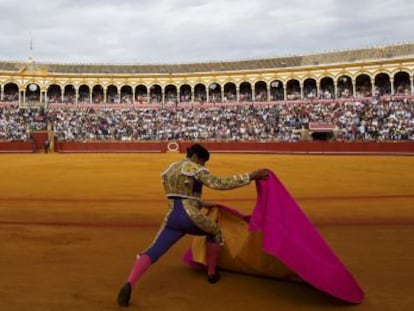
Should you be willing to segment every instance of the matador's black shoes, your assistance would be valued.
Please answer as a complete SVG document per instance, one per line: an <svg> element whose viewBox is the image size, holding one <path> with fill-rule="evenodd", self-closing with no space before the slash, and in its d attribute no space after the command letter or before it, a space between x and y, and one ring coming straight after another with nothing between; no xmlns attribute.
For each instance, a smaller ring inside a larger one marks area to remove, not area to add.
<svg viewBox="0 0 414 311"><path fill-rule="evenodd" d="M128 307L131 295L131 286L129 282L126 282L120 290L117 300L119 306L124 307Z"/></svg>
<svg viewBox="0 0 414 311"><path fill-rule="evenodd" d="M214 273L216 274L208 275L208 281L210 284L214 284L218 282L219 281L221 277L219 273L219 272Z"/></svg>

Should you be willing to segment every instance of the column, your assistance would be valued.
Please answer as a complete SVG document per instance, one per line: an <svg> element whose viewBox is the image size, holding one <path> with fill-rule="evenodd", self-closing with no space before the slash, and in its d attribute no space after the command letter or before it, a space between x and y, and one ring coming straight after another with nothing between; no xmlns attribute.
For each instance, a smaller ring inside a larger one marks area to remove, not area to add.
<svg viewBox="0 0 414 311"><path fill-rule="evenodd" d="M190 102L194 102L194 95L195 91L194 86L191 86L191 87Z"/></svg>
<svg viewBox="0 0 414 311"><path fill-rule="evenodd" d="M79 100L78 102L79 91L78 88L75 88L75 104L78 104Z"/></svg>
<svg viewBox="0 0 414 311"><path fill-rule="evenodd" d="M223 103L224 101L224 87L225 86L221 87L221 98L220 102Z"/></svg>
<svg viewBox="0 0 414 311"><path fill-rule="evenodd" d="M285 87L283 84L282 88L283 86L283 92L284 96L283 100L286 101L287 99L287 84Z"/></svg>
<svg viewBox="0 0 414 311"><path fill-rule="evenodd" d="M92 94L93 90L90 90L89 97L89 104L92 104Z"/></svg>
<svg viewBox="0 0 414 311"><path fill-rule="evenodd" d="M236 100L238 104L240 101L240 87L238 86L236 86Z"/></svg>
<svg viewBox="0 0 414 311"><path fill-rule="evenodd" d="M304 94L303 90L304 86L304 82L302 81L300 81L300 96L301 100L304 100Z"/></svg>
<svg viewBox="0 0 414 311"><path fill-rule="evenodd" d="M106 89L103 89L103 104L107 104L108 102L107 96L107 92Z"/></svg>
<svg viewBox="0 0 414 311"><path fill-rule="evenodd" d="M321 94L320 91L322 87L321 85L321 81L318 82L320 83L316 82L316 90L317 94L316 92L316 97L317 99L321 98Z"/></svg>
<svg viewBox="0 0 414 311"><path fill-rule="evenodd" d="M333 93L334 99L337 99L338 97L338 93L337 95L338 90L336 89L338 89L338 85L337 81L334 81L334 95Z"/></svg>
<svg viewBox="0 0 414 311"><path fill-rule="evenodd" d="M395 95L394 84L394 80L395 79L391 78L390 79L391 92L390 96L394 96Z"/></svg>
<svg viewBox="0 0 414 311"><path fill-rule="evenodd" d="M270 92L271 88L271 85L267 85L267 100L268 102L271 101L271 90Z"/></svg>
<svg viewBox="0 0 414 311"><path fill-rule="evenodd" d="M252 89L252 97L251 101L254 102L256 101L255 96L255 86L253 86Z"/></svg>
<svg viewBox="0 0 414 311"><path fill-rule="evenodd" d="M180 96L181 98L180 87L177 87L177 97L176 102L177 104L181 102L181 99Z"/></svg>
<svg viewBox="0 0 414 311"><path fill-rule="evenodd" d="M353 98L357 97L356 96L356 81L353 79L351 80L352 84L353 94Z"/></svg>
<svg viewBox="0 0 414 311"><path fill-rule="evenodd" d="M0 86L1 89L0 94L0 101L3 101L4 99L4 86Z"/></svg>
<svg viewBox="0 0 414 311"><path fill-rule="evenodd" d="M47 94L47 91L45 90L43 91L44 97L43 96L44 100L43 103L45 108L46 107L48 106Z"/></svg>
<svg viewBox="0 0 414 311"><path fill-rule="evenodd" d="M135 104L135 87L132 87L132 104Z"/></svg>

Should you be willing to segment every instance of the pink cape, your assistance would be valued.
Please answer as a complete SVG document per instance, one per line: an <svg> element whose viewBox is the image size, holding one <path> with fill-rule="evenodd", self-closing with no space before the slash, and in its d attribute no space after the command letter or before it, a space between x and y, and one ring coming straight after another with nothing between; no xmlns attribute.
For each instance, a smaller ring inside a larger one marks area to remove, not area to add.
<svg viewBox="0 0 414 311"><path fill-rule="evenodd" d="M268 179L256 183L257 193L257 199L255 208L249 222L249 231L262 233L262 243L264 252L274 257L314 287L333 296L348 302L355 303L362 302L364 295L361 289L350 273L324 240L277 177L271 172ZM192 263L191 250L184 255L184 262Z"/></svg>

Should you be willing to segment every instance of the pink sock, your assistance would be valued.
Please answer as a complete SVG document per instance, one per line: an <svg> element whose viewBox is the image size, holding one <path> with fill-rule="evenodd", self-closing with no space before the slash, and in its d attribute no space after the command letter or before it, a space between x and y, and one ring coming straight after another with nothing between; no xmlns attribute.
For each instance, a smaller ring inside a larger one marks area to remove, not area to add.
<svg viewBox="0 0 414 311"><path fill-rule="evenodd" d="M131 285L131 287L133 287L135 283L150 266L151 265L151 261L150 257L144 254L145 255L139 255L129 275L128 280L128 281Z"/></svg>
<svg viewBox="0 0 414 311"><path fill-rule="evenodd" d="M207 263L208 275L213 275L216 273L216 269L218 258L218 256L220 248L220 244L218 243L207 243Z"/></svg>

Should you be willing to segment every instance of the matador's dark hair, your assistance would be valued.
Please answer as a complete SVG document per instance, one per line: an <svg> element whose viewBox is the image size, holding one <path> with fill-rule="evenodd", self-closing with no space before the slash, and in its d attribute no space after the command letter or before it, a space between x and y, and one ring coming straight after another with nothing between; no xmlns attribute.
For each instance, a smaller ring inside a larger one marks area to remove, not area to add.
<svg viewBox="0 0 414 311"><path fill-rule="evenodd" d="M188 148L187 149L187 158L192 158L190 157L195 154L199 157L198 158L202 159L206 162L209 160L210 154L208 150L201 145L197 143L195 144L194 144Z"/></svg>

